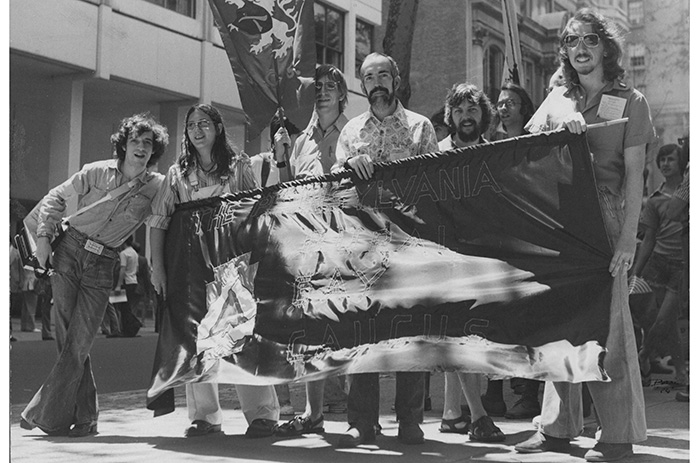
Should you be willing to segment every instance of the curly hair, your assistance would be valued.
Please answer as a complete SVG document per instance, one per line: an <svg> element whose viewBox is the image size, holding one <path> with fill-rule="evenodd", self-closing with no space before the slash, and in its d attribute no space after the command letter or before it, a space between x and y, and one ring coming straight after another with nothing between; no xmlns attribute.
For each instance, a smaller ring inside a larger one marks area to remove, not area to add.
<svg viewBox="0 0 700 463"><path fill-rule="evenodd" d="M494 114L494 109L489 99L483 91L478 89L475 85L467 83L460 83L453 86L446 96L444 110L444 121L453 133L456 129L451 114L452 109L461 105L466 101L479 105L482 114L480 128L482 134L486 132L489 128Z"/></svg>
<svg viewBox="0 0 700 463"><path fill-rule="evenodd" d="M192 105L187 111L184 122L184 131L181 144L181 152L177 160L182 175L186 176L191 170L196 168L197 164L198 151L189 138L189 134L186 128L190 117L196 109L207 115L213 121L217 134L212 149L211 157L216 164L216 168L215 173L222 176L230 174L230 165L236 154L227 135L222 115L213 105L200 103Z"/></svg>
<svg viewBox="0 0 700 463"><path fill-rule="evenodd" d="M113 155L123 163L126 155L126 144L130 137L137 137L146 132L152 132L154 137L153 144L153 151L147 165L149 167L155 164L163 154L169 142L169 136L166 127L158 123L154 117L149 112L145 112L130 116L121 120L120 125L116 133L111 135L110 140L113 146Z"/></svg>
<svg viewBox="0 0 700 463"><path fill-rule="evenodd" d="M565 37L572 33L572 28L574 23L590 24L593 30L600 38L604 47L603 62L604 77L606 81L613 81L624 78L625 70L620 64L623 52L621 34L619 27L596 11L588 8L584 8L576 12L574 16L567 23L560 36L559 59L563 66L563 74L568 85L580 83L578 74L570 63L568 53L568 49L564 42Z"/></svg>

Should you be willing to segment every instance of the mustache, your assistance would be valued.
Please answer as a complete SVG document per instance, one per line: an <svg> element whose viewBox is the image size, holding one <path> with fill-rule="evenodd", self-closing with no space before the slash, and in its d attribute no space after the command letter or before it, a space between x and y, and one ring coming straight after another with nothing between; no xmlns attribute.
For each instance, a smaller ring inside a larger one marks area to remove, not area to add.
<svg viewBox="0 0 700 463"><path fill-rule="evenodd" d="M382 91L388 94L390 93L389 89L386 88L381 86L377 86L371 90L368 96L371 97L376 93L380 91Z"/></svg>

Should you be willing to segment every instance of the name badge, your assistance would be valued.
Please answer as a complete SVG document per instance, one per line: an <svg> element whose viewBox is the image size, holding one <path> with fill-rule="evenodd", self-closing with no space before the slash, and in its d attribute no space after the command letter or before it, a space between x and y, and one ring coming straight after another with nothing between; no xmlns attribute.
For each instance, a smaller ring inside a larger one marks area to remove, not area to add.
<svg viewBox="0 0 700 463"><path fill-rule="evenodd" d="M604 94L601 99L598 109L597 116L606 120L613 120L622 118L623 116L627 100L623 98L610 95Z"/></svg>
<svg viewBox="0 0 700 463"><path fill-rule="evenodd" d="M88 239L85 244L84 249L88 251L89 252L99 255L101 255L104 248L104 246L98 243Z"/></svg>

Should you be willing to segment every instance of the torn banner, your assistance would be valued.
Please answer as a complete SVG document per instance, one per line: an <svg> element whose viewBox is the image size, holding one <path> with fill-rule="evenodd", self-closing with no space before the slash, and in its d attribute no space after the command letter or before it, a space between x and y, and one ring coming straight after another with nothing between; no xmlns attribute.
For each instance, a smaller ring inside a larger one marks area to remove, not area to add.
<svg viewBox="0 0 700 463"><path fill-rule="evenodd" d="M168 274L168 304L160 334L149 401L170 387L193 381L251 384L266 384L315 379L334 374L375 371L459 370L509 376L577 382L607 379L601 367L608 327L612 279L607 269L612 254L603 223L586 138L560 131L378 165L371 182L336 181L341 175L326 177L324 181L296 183L183 205L174 214L167 237Z"/></svg>

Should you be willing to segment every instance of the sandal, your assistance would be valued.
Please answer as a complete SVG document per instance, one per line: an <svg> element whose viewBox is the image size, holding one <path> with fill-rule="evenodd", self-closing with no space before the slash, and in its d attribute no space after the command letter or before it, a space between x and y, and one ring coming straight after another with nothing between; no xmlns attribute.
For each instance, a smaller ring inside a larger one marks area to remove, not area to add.
<svg viewBox="0 0 700 463"><path fill-rule="evenodd" d="M442 433L448 433L467 434L469 431L469 422L464 415L454 419L442 419L441 424L439 430Z"/></svg>
<svg viewBox="0 0 700 463"><path fill-rule="evenodd" d="M469 439L480 442L501 442L505 440L505 435L494 423L488 415L484 415L469 426Z"/></svg>
<svg viewBox="0 0 700 463"><path fill-rule="evenodd" d="M276 436L284 437L299 436L305 434L312 434L314 433L319 434L324 432L324 418L322 414L318 419L313 422L309 416L296 416L292 419L278 426L275 432Z"/></svg>
<svg viewBox="0 0 700 463"><path fill-rule="evenodd" d="M246 437L251 438L257 438L268 437L272 436L275 432L278 426L276 421L272 420L259 418L252 421L249 426L245 434Z"/></svg>

